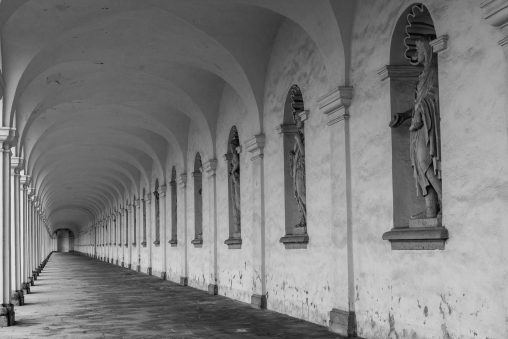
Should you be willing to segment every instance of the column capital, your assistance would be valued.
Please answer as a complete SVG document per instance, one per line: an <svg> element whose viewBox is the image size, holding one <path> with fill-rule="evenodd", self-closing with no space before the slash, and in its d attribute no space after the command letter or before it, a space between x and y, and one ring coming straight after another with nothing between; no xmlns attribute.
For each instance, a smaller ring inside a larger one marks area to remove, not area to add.
<svg viewBox="0 0 508 339"><path fill-rule="evenodd" d="M178 184L183 188L185 188L187 183L187 173L181 173L179 177L178 178Z"/></svg>
<svg viewBox="0 0 508 339"><path fill-rule="evenodd" d="M214 158L209 160L203 164L203 167L208 176L214 176L216 172L217 164L218 162L216 158Z"/></svg>
<svg viewBox="0 0 508 339"><path fill-rule="evenodd" d="M163 197L167 196L166 195L167 190L167 186L168 185L164 184L160 186L159 185L158 191L159 195Z"/></svg>
<svg viewBox="0 0 508 339"><path fill-rule="evenodd" d="M327 125L329 126L346 119L349 119L349 107L351 104L353 96L353 87L349 86L338 86L329 92L318 99L318 103L320 112L326 115L328 119Z"/></svg>
<svg viewBox="0 0 508 339"><path fill-rule="evenodd" d="M21 175L20 182L21 185L23 185L23 189L26 190L28 190L30 182L31 182L31 177L28 175Z"/></svg>
<svg viewBox="0 0 508 339"><path fill-rule="evenodd" d="M16 169L18 169L18 171L21 171L24 164L24 159L20 157L12 157L11 160L11 168Z"/></svg>
<svg viewBox="0 0 508 339"><path fill-rule="evenodd" d="M15 128L5 127L0 127L0 143L3 144L3 149L6 150L11 148L16 138L16 130Z"/></svg>
<svg viewBox="0 0 508 339"><path fill-rule="evenodd" d="M508 0L485 0L479 5L483 12L483 19L487 21L491 25L499 29L504 37L497 43L502 46L508 45Z"/></svg>
<svg viewBox="0 0 508 339"><path fill-rule="evenodd" d="M265 135L263 134L257 134L252 138L248 140L244 143L246 151L247 150L250 154L251 152L251 159L252 161L263 158L263 152L265 144Z"/></svg>

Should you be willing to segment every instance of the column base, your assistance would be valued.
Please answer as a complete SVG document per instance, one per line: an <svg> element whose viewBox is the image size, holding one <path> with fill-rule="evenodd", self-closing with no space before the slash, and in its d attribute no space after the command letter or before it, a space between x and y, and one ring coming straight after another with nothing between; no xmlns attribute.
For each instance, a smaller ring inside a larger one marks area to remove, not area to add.
<svg viewBox="0 0 508 339"><path fill-rule="evenodd" d="M186 277L182 277L181 275L180 280L180 285L183 286L188 286L188 278Z"/></svg>
<svg viewBox="0 0 508 339"><path fill-rule="evenodd" d="M12 296L12 304L15 306L23 306L24 304L24 295L22 290L15 290Z"/></svg>
<svg viewBox="0 0 508 339"><path fill-rule="evenodd" d="M128 265L128 268L130 271L132 266L130 262Z"/></svg>
<svg viewBox="0 0 508 339"><path fill-rule="evenodd" d="M119 261L118 260L119 259L115 260L115 265L117 265L118 266Z"/></svg>
<svg viewBox="0 0 508 339"><path fill-rule="evenodd" d="M345 311L335 308L330 311L329 331L337 333L343 336L352 337L356 337L356 319L355 312Z"/></svg>
<svg viewBox="0 0 508 339"><path fill-rule="evenodd" d="M148 275L152 275L152 267L148 267L147 269L147 273Z"/></svg>
<svg viewBox="0 0 508 339"><path fill-rule="evenodd" d="M141 266L139 265L136 266L136 271L139 272L140 272L141 268Z"/></svg>
<svg viewBox="0 0 508 339"><path fill-rule="evenodd" d="M215 284L209 284L208 287L208 294L213 295L217 295L218 293L218 286Z"/></svg>
<svg viewBox="0 0 508 339"><path fill-rule="evenodd" d="M125 267L125 264L123 260L121 263L121 267Z"/></svg>
<svg viewBox="0 0 508 339"><path fill-rule="evenodd" d="M162 280L166 280L166 272L162 272L161 271L160 276Z"/></svg>
<svg viewBox="0 0 508 339"><path fill-rule="evenodd" d="M251 306L255 308L262 309L266 309L267 307L267 302L266 295L253 294L251 297Z"/></svg>
<svg viewBox="0 0 508 339"><path fill-rule="evenodd" d="M34 281L33 276L29 276L31 277L28 277L29 282L31 286L34 286Z"/></svg>
<svg viewBox="0 0 508 339"><path fill-rule="evenodd" d="M22 284L23 288L23 292L26 294L30 294L30 284L29 282L25 282Z"/></svg>
<svg viewBox="0 0 508 339"><path fill-rule="evenodd" d="M36 273L33 273L32 277L33 281L36 281L37 280L37 276Z"/></svg>
<svg viewBox="0 0 508 339"><path fill-rule="evenodd" d="M0 307L0 327L14 326L15 322L15 318L14 305L12 304L2 304L2 307Z"/></svg>

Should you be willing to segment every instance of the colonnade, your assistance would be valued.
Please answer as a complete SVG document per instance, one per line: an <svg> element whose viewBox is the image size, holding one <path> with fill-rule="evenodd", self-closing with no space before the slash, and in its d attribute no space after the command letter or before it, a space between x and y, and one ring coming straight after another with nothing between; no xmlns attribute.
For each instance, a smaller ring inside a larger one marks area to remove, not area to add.
<svg viewBox="0 0 508 339"><path fill-rule="evenodd" d="M0 327L10 326L15 324L15 313L14 306L24 306L24 295L30 293L30 287L34 285L37 278L44 267L50 255L56 248L56 237L52 236L40 197L36 194L36 190L31 184L31 177L25 173L24 162L22 158L12 156L11 145L14 138L14 130L4 127L0 129L0 142L2 146L2 153L0 169L0 192L1 206L0 210L2 223L2 239L0 243L3 261L0 272L2 279L2 304L0 310Z"/></svg>

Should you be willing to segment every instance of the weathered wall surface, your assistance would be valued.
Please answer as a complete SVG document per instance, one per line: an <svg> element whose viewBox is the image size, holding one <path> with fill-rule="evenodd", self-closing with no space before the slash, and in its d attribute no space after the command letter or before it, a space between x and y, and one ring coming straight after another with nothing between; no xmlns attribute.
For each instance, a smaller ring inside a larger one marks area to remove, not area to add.
<svg viewBox="0 0 508 339"><path fill-rule="evenodd" d="M253 244L253 231L252 218L249 217L252 206L250 203L252 176L250 156L245 149L240 152L241 199L240 197L242 218L241 223L241 232L242 244L240 249L229 249L224 242L229 235L228 168L224 156L228 151L227 145L231 127L236 126L242 146L247 139L251 138L260 131L255 128L260 124L255 121L256 117L248 117L246 108L241 100L231 87L226 85L223 93L217 125L217 157L218 161L217 170L217 218L218 240L218 286L219 294L249 303L252 292L253 278L252 266Z"/></svg>
<svg viewBox="0 0 508 339"><path fill-rule="evenodd" d="M330 184L329 160L330 146L324 118L318 111L317 98L326 93L332 85L327 83L326 70L314 44L300 28L289 20L282 24L274 44L266 84L264 126L267 141L265 149L266 248L268 308L325 325L328 321L328 312L332 309L334 293L333 279L334 260L331 255ZM309 110L309 118L305 123L305 133L307 205L308 232L310 240L307 249L287 249L278 241L285 233L284 194L284 161L282 137L275 129L283 122L284 105L289 88L296 83L302 90L305 109Z"/></svg>
<svg viewBox="0 0 508 339"><path fill-rule="evenodd" d="M482 15L475 1L424 1L433 17L438 35L449 34L449 48L439 55L439 73L443 169L443 223L451 234L444 251L392 251L388 242L380 240L383 233L392 227L392 178L391 167L390 106L390 80L380 81L376 73L382 66L389 64L391 33L399 16L410 2L391 2L373 2L359 6L354 33L352 75L355 95L351 110L353 213L355 234L356 311L359 335L370 338L396 337L401 338L504 338L504 313L500 293L504 284L501 273L505 266L501 256L502 241L499 236L506 225L501 212L506 204L506 163L507 157L504 103L496 98L503 98L504 82L498 67L504 63L501 49L492 35L492 29L481 19Z"/></svg>
<svg viewBox="0 0 508 339"><path fill-rule="evenodd" d="M142 209L137 212L137 246L132 249L132 270L139 262L144 273L150 265L157 276L165 268L167 279L178 282L187 275L190 286L204 290L216 280L219 294L248 303L252 294L259 293L259 241L259 231L254 215L258 212L251 200L256 194L254 166L249 153L244 148L240 154L241 171L242 247L230 250L224 243L229 233L229 216L227 164L224 160L230 128L236 125L242 145L261 131L267 136L264 151L266 297L269 309L327 326L331 309L355 311L359 336L370 338L505 338L505 309L502 293L505 289L506 256L503 250L508 228L503 216L508 194L508 154L505 105L504 57L493 28L483 20L478 4L471 0L423 1L431 12L438 35L449 35L448 49L439 54L439 87L441 115L443 194L443 223L451 234L444 251L394 251L381 235L393 227L393 191L391 130L388 126L391 114L389 80L381 81L377 73L380 68L390 63L390 46L394 27L400 15L411 3L407 1L358 1L352 39L351 78L354 94L350 110L353 266L349 268L346 256L347 234L345 212L346 176L340 162L345 148L344 135L337 136L343 126L327 127L327 119L319 110L318 99L340 84L332 83L318 47L302 28L292 21L284 19L275 38L267 71L262 116L263 128L259 130L259 117L250 115L241 98L228 84L224 85L213 143L193 122L190 126L185 165L167 161L166 225L161 224L161 246L154 248L153 188L145 188L152 200L147 205L147 247L141 247ZM309 119L305 122L307 207L309 244L306 249L287 249L278 241L285 233L283 158L282 136L275 129L283 120L284 105L288 91L294 83L301 88ZM194 236L194 158L199 151L203 164L214 158L218 160L216 175L217 275L214 276L214 242L213 179L203 171L203 246L196 247L190 243ZM167 243L171 236L170 174L172 165L177 165L177 176L187 172L186 186L178 184L178 245L173 247ZM121 254L104 246L100 252L115 260ZM354 298L348 298L348 279L354 279ZM166 265L163 269L163 245L167 251ZM167 237L162 239L162 227L167 227Z"/></svg>

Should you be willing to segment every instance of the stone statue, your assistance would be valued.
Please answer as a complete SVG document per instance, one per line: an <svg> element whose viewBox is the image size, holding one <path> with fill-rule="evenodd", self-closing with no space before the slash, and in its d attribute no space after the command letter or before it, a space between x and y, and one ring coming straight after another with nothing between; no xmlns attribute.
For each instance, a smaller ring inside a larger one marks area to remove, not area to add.
<svg viewBox="0 0 508 339"><path fill-rule="evenodd" d="M390 128L400 126L405 120L411 118L410 131L410 156L413 173L416 183L417 194L425 197L426 211L412 217L412 219L435 218L440 216L442 196L441 183L440 122L438 90L438 83L437 62L428 41L417 39L416 44L418 62L423 65L423 70L419 77L417 85L414 105L412 109L403 113L396 114L390 123Z"/></svg>
<svg viewBox="0 0 508 339"><path fill-rule="evenodd" d="M235 137L230 144L230 150L231 158L229 175L231 179L231 193L232 207L233 217L235 228L235 233L240 233L241 229L240 187L240 163L239 154L237 150L239 146L239 140Z"/></svg>
<svg viewBox="0 0 508 339"><path fill-rule="evenodd" d="M294 136L294 148L289 153L289 159L290 173L293 180L294 195L301 215L299 223L296 227L306 227L306 195L305 172L305 158L303 122L297 112L293 112L293 116L295 121L297 131Z"/></svg>

